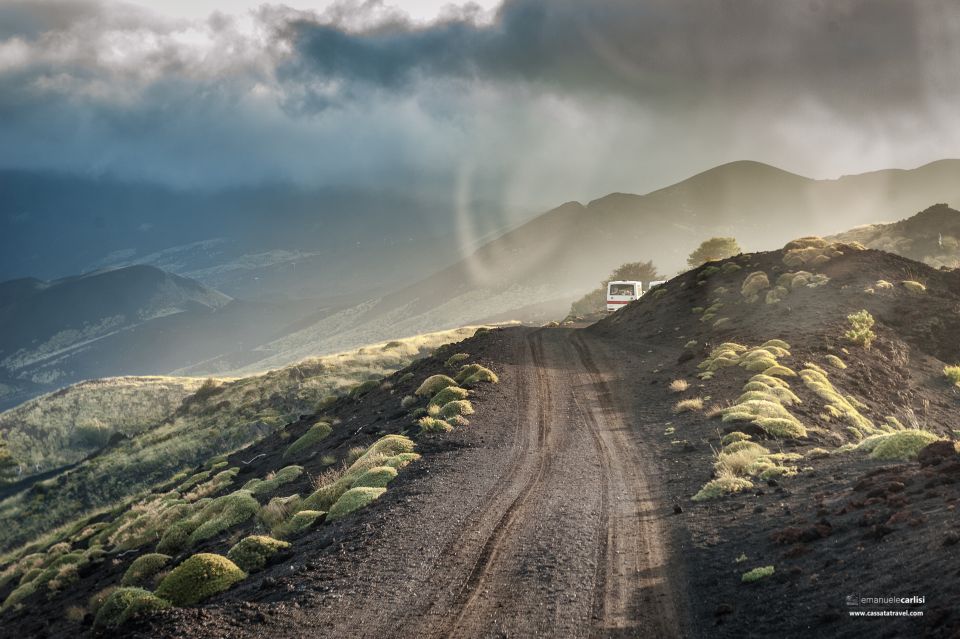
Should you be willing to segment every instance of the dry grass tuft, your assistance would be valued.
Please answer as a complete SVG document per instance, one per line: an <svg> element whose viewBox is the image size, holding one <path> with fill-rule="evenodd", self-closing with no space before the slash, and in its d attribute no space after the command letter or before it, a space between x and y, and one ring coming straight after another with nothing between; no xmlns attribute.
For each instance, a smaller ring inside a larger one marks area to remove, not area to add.
<svg viewBox="0 0 960 639"><path fill-rule="evenodd" d="M669 391L676 393L680 393L685 391L689 389L689 384L686 380L682 379L676 379L671 382L669 386Z"/></svg>

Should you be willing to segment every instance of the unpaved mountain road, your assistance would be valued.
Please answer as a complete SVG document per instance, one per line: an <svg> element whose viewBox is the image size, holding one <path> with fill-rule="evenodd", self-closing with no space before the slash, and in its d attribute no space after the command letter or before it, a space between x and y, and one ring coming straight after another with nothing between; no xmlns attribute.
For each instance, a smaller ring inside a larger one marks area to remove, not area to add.
<svg viewBox="0 0 960 639"><path fill-rule="evenodd" d="M443 437L449 442L424 456L418 475L398 482L367 519L362 540L344 539L338 553L296 568L289 581L304 594L304 603L246 626L228 608L208 609L193 627L196 636L249 637L344 637L377 636L414 637L690 637L677 553L669 553L667 525L673 506L661 496L653 450L640 444L642 415L632 414L638 380L624 378L614 346L579 329L504 329L494 365L502 383L484 388L470 426Z"/></svg>
<svg viewBox="0 0 960 639"><path fill-rule="evenodd" d="M409 636L619 636L672 637L680 634L673 597L665 567L660 520L662 514L648 488L641 459L626 432L625 423L589 343L580 332L553 329L527 333L519 346L523 351L517 388L515 434L509 469L497 483L445 554L437 576L447 581L442 594L426 614L402 628Z"/></svg>

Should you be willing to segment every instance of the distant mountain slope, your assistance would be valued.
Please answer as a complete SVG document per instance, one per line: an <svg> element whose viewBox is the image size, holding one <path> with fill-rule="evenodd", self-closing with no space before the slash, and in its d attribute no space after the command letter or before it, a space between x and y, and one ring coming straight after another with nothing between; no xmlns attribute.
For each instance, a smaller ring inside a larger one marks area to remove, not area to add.
<svg viewBox="0 0 960 639"><path fill-rule="evenodd" d="M960 212L944 204L936 204L909 218L894 223L864 225L836 235L830 239L847 243L857 241L869 247L901 255L937 267L957 268L960 264Z"/></svg>
<svg viewBox="0 0 960 639"><path fill-rule="evenodd" d="M244 371L276 366L308 354L343 349L400 334L411 334L473 323L511 320L543 322L565 316L571 301L594 287L602 277L624 262L651 259L665 275L685 267L686 256L704 239L715 235L735 236L746 251L779 247L792 238L812 234L825 235L879 219L894 219L906 211L919 210L935 201L960 201L960 160L944 160L911 170L888 170L830 180L813 180L756 162L734 162L703 172L679 183L644 195L612 194L587 204L568 202L484 244L470 256L418 282L325 315L244 356L229 355L190 369L191 374L217 373L237 368Z"/></svg>
<svg viewBox="0 0 960 639"><path fill-rule="evenodd" d="M196 280L239 298L326 297L362 290L378 294L388 287L406 284L462 257L458 234L456 190L445 184L413 190L378 186L305 188L294 184L268 184L213 190L200 188L182 189L96 177L0 169L0 238L16 238L0 251L0 280L29 276L52 279L96 269L148 264ZM477 234L468 239L475 242L505 226L499 205L470 200L470 209L483 212L472 222Z"/></svg>
<svg viewBox="0 0 960 639"><path fill-rule="evenodd" d="M295 309L238 302L195 281L146 266L135 266L49 282L32 279L0 283L0 381L7 391L0 395L0 408L12 406L30 396L84 379L125 375L160 374L218 354L268 339L287 322Z"/></svg>
<svg viewBox="0 0 960 639"><path fill-rule="evenodd" d="M597 279L624 262L651 259L664 273L685 267L685 258L702 240L715 235L735 236L746 251L776 247L797 236L834 234L851 226L898 217L903 211L918 210L935 201L960 201L960 160L944 160L911 170L888 170L830 180L812 180L759 163L742 161L723 165L646 195L612 194L587 204L568 203L485 245L472 256L429 279L431 288L448 291L451 286L547 286L554 290L581 290L594 286Z"/></svg>

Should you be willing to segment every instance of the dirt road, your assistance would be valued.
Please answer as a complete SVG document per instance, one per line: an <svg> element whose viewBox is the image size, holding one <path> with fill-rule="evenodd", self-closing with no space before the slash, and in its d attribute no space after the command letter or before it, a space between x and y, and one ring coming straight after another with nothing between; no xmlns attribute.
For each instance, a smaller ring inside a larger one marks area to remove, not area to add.
<svg viewBox="0 0 960 639"><path fill-rule="evenodd" d="M610 383L615 373L603 371L609 364L603 349L587 340L582 331L554 329L529 332L519 346L523 350L517 387L515 433L509 469L493 487L449 549L438 571L450 584L423 618L403 628L410 636L527 636L531 635L669 637L682 635L666 564L662 525L665 511L649 488L644 460L632 438Z"/></svg>

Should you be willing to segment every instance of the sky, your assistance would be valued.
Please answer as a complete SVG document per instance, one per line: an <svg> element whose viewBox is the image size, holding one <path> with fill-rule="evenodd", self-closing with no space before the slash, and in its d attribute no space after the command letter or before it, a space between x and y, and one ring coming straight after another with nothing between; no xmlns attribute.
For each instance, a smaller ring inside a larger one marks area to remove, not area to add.
<svg viewBox="0 0 960 639"><path fill-rule="evenodd" d="M205 0L0 0L0 169L54 171L150 182L182 188L211 188L277 182L311 186L449 188L465 199L481 195L511 207L534 209L570 200L586 201L613 191L646 192L727 161L751 158L811 177L829 178L889 167L908 168L960 153L960 72L960 5L953 0L906 2L898 0L525 0L455 4L440 2L321 1L275 4Z"/></svg>

